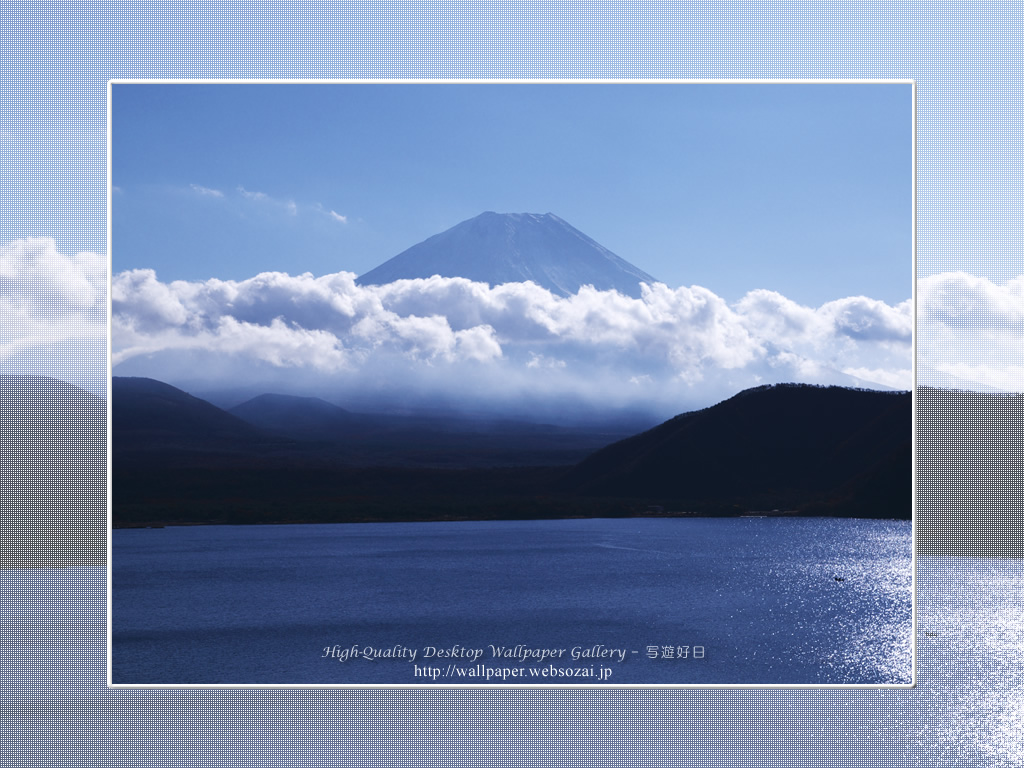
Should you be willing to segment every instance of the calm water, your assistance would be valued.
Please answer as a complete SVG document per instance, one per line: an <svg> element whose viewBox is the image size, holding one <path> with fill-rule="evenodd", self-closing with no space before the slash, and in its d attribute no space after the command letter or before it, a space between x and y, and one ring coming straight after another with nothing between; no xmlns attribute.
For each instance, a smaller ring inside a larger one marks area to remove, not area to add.
<svg viewBox="0 0 1024 768"><path fill-rule="evenodd" d="M115 683L676 683L831 683L906 684L911 676L911 579L909 522L857 520L745 518L519 521L343 525L211 526L113 531L113 679Z"/></svg>
<svg viewBox="0 0 1024 768"><path fill-rule="evenodd" d="M909 522L762 518L758 519L654 519L267 526L180 527L113 531L112 673L114 683L555 683L906 684L911 682L911 531Z"/></svg>

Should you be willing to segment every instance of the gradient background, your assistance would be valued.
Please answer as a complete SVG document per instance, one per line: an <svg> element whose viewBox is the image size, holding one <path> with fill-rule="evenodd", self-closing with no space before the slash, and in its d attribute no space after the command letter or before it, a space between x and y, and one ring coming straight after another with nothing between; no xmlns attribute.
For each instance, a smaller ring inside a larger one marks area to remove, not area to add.
<svg viewBox="0 0 1024 768"><path fill-rule="evenodd" d="M944 294L951 306L978 283L1001 284L1021 274L1021 227L1021 7L1016 3L698 4L648 7L636 3L450 4L304 3L281 5L249 2L200 5L193 3L0 4L0 186L0 244L31 236L53 237L62 253L106 252L106 81L110 78L676 78L915 78L918 110L918 275L961 270L967 277ZM1020 610L1015 560L990 581L973 561L929 555L918 562L919 620L963 615L969 638L1003 638L1002 656L985 654L990 645L920 643L916 690L107 690L106 685L106 580L101 566L3 572L2 764L9 765L210 765L821 765L1021 765L1024 759L1021 736ZM971 317L950 320L959 334L974 334L973 361L995 373L1021 371L1016 310L976 301ZM925 493L918 525L956 542L955 515L941 497ZM946 444L920 443L920 489L939 479ZM105 345L86 340L76 348L94 383L106 379ZM943 338L950 328L936 322L918 328L918 345ZM940 424L957 417L921 403L920 423ZM957 363L936 352L918 364L941 368ZM37 365L45 367L54 350L40 350Z"/></svg>

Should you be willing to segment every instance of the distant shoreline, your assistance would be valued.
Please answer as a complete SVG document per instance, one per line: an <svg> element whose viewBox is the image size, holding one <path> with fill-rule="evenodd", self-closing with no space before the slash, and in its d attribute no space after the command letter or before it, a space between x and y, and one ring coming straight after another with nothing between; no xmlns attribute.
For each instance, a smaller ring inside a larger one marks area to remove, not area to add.
<svg viewBox="0 0 1024 768"><path fill-rule="evenodd" d="M843 515L809 514L794 510L769 510L740 512L674 511L620 515L570 515L553 517L471 516L441 515L426 517L405 517L397 518L369 517L340 520L308 519L291 519L236 521L217 519L202 521L161 521L113 524L112 530L159 529L174 527L190 527L220 525L309 525L332 524L401 523L434 522L482 522L556 520L629 519L759 519L777 518L868 519L902 521L911 522L911 518L877 517L865 515Z"/></svg>

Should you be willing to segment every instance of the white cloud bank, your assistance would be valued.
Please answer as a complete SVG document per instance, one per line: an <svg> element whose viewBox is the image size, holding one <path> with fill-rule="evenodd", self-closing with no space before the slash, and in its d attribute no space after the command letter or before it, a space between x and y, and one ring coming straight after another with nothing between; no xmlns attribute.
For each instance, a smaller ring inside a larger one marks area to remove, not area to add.
<svg viewBox="0 0 1024 768"><path fill-rule="evenodd" d="M670 410L713 401L747 386L774 381L851 381L901 388L910 387L912 310L909 299L894 306L864 297L841 298L813 309L774 292L756 289L731 306L706 288L650 286L639 300L585 288L576 296L561 299L528 282L492 287L462 279L435 278L361 287L348 272L322 276L265 273L243 281L161 282L151 270L134 270L113 276L111 300L114 374L139 375L214 385L270 382L298 389L317 381L340 394L358 391L450 393L452 397L513 399L552 394L612 405L648 404ZM102 390L106 367L106 258L94 253L62 254L51 237L24 238L0 245L0 364L3 372L49 375ZM918 383L1024 392L1024 275L1001 283L958 271L921 278L918 287Z"/></svg>
<svg viewBox="0 0 1024 768"><path fill-rule="evenodd" d="M357 286L354 273L321 276L263 273L244 281L161 282L152 270L135 270L114 275L112 286L114 374L152 376L195 386L253 385L262 380L297 391L315 381L322 392L329 384L337 399L353 391L403 392L425 397L442 393L450 399L518 402L551 395L611 406L634 405L675 412L684 407L709 404L749 386L780 380L907 387L911 385L911 301L894 306L863 297L841 299L816 308L803 307L774 292L757 289L732 306L700 286L671 289L661 284L646 287L640 300L584 287L577 295L562 299L529 282L490 286L456 277L404 280L381 286Z"/></svg>
<svg viewBox="0 0 1024 768"><path fill-rule="evenodd" d="M105 257L91 252L81 252L70 256L60 253L53 238L31 237L0 245L0 372L7 374L24 374L52 376L99 391L105 389L106 369L106 299L107 265Z"/></svg>
<svg viewBox="0 0 1024 768"><path fill-rule="evenodd" d="M1024 392L1024 275L1000 283L961 272L948 272L919 279L918 384L1011 392Z"/></svg>

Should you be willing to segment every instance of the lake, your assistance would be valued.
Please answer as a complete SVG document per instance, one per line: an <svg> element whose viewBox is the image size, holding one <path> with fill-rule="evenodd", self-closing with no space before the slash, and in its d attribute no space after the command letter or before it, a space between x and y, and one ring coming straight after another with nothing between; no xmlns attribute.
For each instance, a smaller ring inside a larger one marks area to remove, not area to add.
<svg viewBox="0 0 1024 768"><path fill-rule="evenodd" d="M317 525L164 527L112 531L112 680L114 684L738 684L837 684L904 685L912 683L912 528L908 521L769 517L761 518L670 518Z"/></svg>

